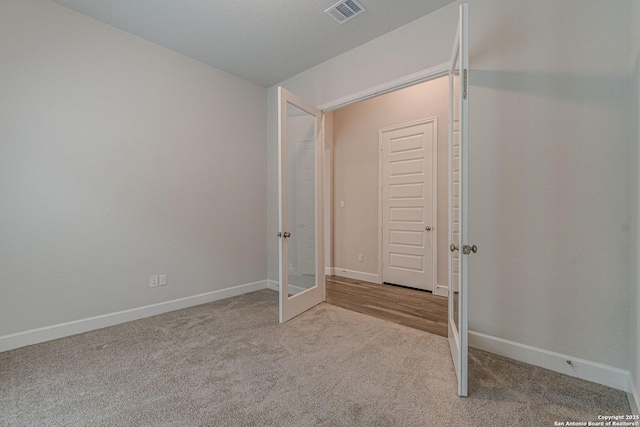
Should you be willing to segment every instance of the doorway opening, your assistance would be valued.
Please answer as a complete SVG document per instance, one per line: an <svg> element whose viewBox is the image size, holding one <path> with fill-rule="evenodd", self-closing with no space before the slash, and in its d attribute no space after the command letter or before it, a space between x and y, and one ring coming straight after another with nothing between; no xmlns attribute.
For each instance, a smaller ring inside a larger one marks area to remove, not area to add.
<svg viewBox="0 0 640 427"><path fill-rule="evenodd" d="M449 79L447 75L349 105L325 114L325 190L326 246L327 302L446 336L447 328L446 300L448 285L448 209ZM389 285L399 285L407 289L398 288Z"/></svg>
<svg viewBox="0 0 640 427"><path fill-rule="evenodd" d="M448 77L440 77L347 106L325 114L325 138L331 148L325 151L325 206L325 218L329 219L326 235L327 274L378 283L390 283L429 291L446 297L448 284L447 266L448 256L448 131L449 112Z"/></svg>

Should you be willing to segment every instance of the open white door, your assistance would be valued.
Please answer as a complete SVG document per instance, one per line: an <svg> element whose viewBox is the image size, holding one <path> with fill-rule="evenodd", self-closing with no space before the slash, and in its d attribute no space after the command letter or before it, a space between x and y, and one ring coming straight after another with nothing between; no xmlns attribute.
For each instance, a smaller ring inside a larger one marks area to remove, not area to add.
<svg viewBox="0 0 640 427"><path fill-rule="evenodd" d="M278 90L279 108L279 223L280 256L279 287L279 322L283 323L323 301L325 297L325 291L322 204L322 162L324 145L322 135L322 112L290 92L279 86Z"/></svg>
<svg viewBox="0 0 640 427"><path fill-rule="evenodd" d="M458 395L467 397L468 369L468 321L467 317L468 255L477 251L476 246L469 246L468 241L468 91L468 4L462 4L460 8L460 17L453 50L449 74L450 86L450 128L449 151L450 164L449 175L449 222L450 244L449 263L448 338L458 381Z"/></svg>

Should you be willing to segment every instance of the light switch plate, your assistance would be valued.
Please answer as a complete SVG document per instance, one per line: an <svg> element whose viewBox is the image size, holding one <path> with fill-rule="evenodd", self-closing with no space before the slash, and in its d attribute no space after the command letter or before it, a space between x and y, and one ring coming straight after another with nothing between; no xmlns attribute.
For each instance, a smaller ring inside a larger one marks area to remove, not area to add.
<svg viewBox="0 0 640 427"><path fill-rule="evenodd" d="M167 284L167 275L161 275L159 276L160 282L160 286L166 286Z"/></svg>
<svg viewBox="0 0 640 427"><path fill-rule="evenodd" d="M157 287L158 285L158 275L154 275L150 276L150 287Z"/></svg>

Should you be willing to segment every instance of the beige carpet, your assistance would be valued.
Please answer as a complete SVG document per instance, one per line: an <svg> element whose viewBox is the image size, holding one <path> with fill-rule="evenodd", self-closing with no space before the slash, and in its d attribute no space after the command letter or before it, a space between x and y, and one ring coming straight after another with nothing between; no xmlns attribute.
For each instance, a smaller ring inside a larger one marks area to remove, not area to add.
<svg viewBox="0 0 640 427"><path fill-rule="evenodd" d="M323 304L283 325L277 324L277 293L266 290L0 354L0 425L5 426L219 426L553 426L554 421L596 421L598 414L629 414L625 393L478 351L470 352L470 398L458 398L447 339L332 306Z"/></svg>

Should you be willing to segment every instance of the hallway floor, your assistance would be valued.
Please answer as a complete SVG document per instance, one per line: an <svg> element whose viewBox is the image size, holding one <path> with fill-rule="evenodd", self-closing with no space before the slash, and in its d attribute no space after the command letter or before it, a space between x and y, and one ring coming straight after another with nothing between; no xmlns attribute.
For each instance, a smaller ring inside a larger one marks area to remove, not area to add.
<svg viewBox="0 0 640 427"><path fill-rule="evenodd" d="M446 337L448 332L447 327L447 298L434 295L430 292L416 289L384 284L379 284L336 276L326 276L326 303L368 315L427 332Z"/></svg>

